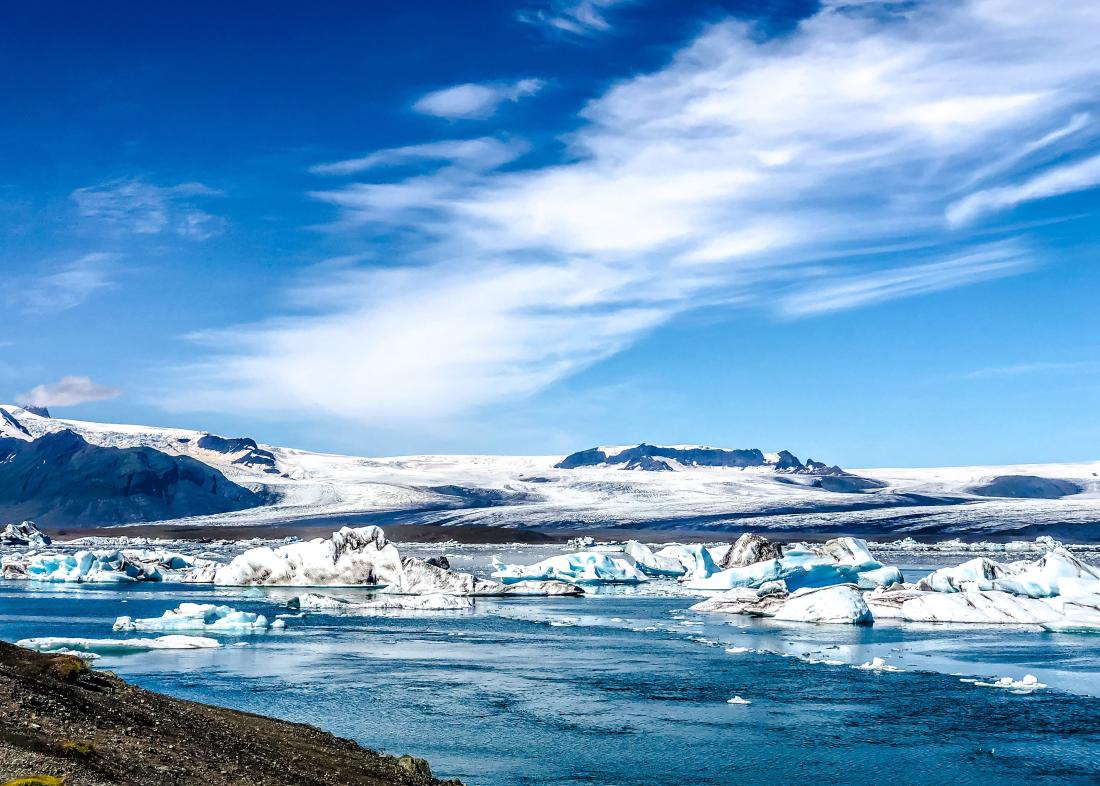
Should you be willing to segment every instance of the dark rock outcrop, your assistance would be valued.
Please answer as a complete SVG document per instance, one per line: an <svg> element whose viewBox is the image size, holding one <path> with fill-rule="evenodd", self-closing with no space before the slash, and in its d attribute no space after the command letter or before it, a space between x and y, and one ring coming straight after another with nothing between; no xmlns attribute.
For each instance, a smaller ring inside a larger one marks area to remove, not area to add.
<svg viewBox="0 0 1100 786"><path fill-rule="evenodd" d="M778 559L783 556L782 546L754 533L745 533L732 545L719 563L719 567L724 570L735 567L742 567L766 560Z"/></svg>
<svg viewBox="0 0 1100 786"><path fill-rule="evenodd" d="M43 435L32 441L0 437L0 518L31 519L48 526L83 526L160 520L241 510L266 504L268 497L232 482L215 469L191 457L170 455L149 447L116 448L92 445L74 431L64 430Z"/></svg>
<svg viewBox="0 0 1100 786"><path fill-rule="evenodd" d="M831 466L811 460L804 464L791 451L781 450L772 461L760 449L727 449L703 447L678 448L653 445L644 443L610 454L598 448L592 448L571 454L553 466L559 469L572 469L580 467L624 465L624 469L637 469L651 471L669 471L673 467L663 459L672 460L686 466L743 468L768 466L779 472L831 476L849 474L837 466Z"/></svg>
<svg viewBox="0 0 1100 786"><path fill-rule="evenodd" d="M199 448L227 455L242 453L240 457L235 459L232 463L255 468L262 468L263 472L270 474L279 474L274 454L270 451L260 448L254 440L248 437L236 438L227 438L211 434L207 434L199 438L196 443ZM186 437L180 441L188 441Z"/></svg>
<svg viewBox="0 0 1100 786"><path fill-rule="evenodd" d="M337 783L349 786L431 786L447 783L434 778L426 761L416 757L383 755L308 725L288 722L173 698L136 687L107 672L94 671L76 656L41 654L0 642L0 782L36 774L85 786L171 784L182 786L329 786Z"/></svg>

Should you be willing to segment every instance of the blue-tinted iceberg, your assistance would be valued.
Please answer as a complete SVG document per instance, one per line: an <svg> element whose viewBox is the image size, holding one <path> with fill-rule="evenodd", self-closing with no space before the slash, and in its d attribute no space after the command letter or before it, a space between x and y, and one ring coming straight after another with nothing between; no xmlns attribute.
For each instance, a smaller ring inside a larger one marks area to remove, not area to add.
<svg viewBox="0 0 1100 786"><path fill-rule="evenodd" d="M123 583L143 581L210 581L217 562L154 549L109 550L82 550L71 553L48 552L11 555L3 558L0 577L7 579L73 583Z"/></svg>
<svg viewBox="0 0 1100 786"><path fill-rule="evenodd" d="M551 557L533 565L507 565L493 557L494 571L492 575L507 584L523 581L558 581L582 584L631 584L645 582L649 578L632 561L602 552L584 551Z"/></svg>
<svg viewBox="0 0 1100 786"><path fill-rule="evenodd" d="M796 544L786 549L782 557L714 572L710 576L685 579L685 588L700 590L727 590L737 588L757 588L769 582L782 581L788 591L831 586L839 584L852 584L868 589L902 582L901 573L895 568L886 566L875 560L862 540L846 537L829 541L822 546L814 548L804 544Z"/></svg>
<svg viewBox="0 0 1100 786"><path fill-rule="evenodd" d="M161 617L134 619L128 616L118 617L113 626L114 631L199 632L218 634L245 634L267 631L272 625L264 615L251 612L240 611L224 605L183 603L177 609L165 611Z"/></svg>

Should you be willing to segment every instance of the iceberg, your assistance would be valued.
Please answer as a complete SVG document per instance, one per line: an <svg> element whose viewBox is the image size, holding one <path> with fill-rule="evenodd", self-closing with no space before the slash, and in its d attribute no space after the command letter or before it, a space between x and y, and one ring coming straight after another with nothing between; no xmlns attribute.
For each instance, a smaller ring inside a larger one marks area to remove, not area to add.
<svg viewBox="0 0 1100 786"><path fill-rule="evenodd" d="M2 562L0 577L7 579L30 580L63 583L125 583L141 581L200 581L204 571L208 577L217 562L154 549L96 550L82 550L71 553L33 553L5 558Z"/></svg>
<svg viewBox="0 0 1100 786"><path fill-rule="evenodd" d="M132 558L122 551L96 551L82 550L71 554L37 554L28 556L25 561L12 560L4 562L3 577L10 579L26 579L45 582L84 583L124 583L140 581L161 581L163 576L158 564L154 562L141 562Z"/></svg>
<svg viewBox="0 0 1100 786"><path fill-rule="evenodd" d="M166 635L154 638L112 639L97 639L54 637L30 638L16 642L17 646L44 652L56 653L64 651L102 655L119 654L155 650L172 650L218 648L222 646L220 642L213 638L187 635Z"/></svg>
<svg viewBox="0 0 1100 786"><path fill-rule="evenodd" d="M872 624L875 618L858 588L854 583L815 588L804 588L789 594L781 582L769 582L757 589L736 588L693 605L690 610L775 618L779 620L828 624Z"/></svg>
<svg viewBox="0 0 1100 786"><path fill-rule="evenodd" d="M831 540L819 548L813 548L805 544L796 544L787 548L781 557L722 570L705 577L684 579L685 588L699 590L727 590L741 587L757 588L768 582L783 581L788 590L823 587L844 584L854 584L868 589L900 583L903 577L896 568L885 566L873 558L863 540L845 537Z"/></svg>
<svg viewBox="0 0 1100 786"><path fill-rule="evenodd" d="M19 524L9 523L0 532L0 546L42 548L51 545L51 538L40 530L32 521L24 521Z"/></svg>
<svg viewBox="0 0 1100 786"><path fill-rule="evenodd" d="M633 559L636 566L644 573L649 576L682 576L686 571L684 566L680 559L671 554L656 555L648 546L634 540L628 540L625 545L623 550L626 555Z"/></svg>
<svg viewBox="0 0 1100 786"><path fill-rule="evenodd" d="M752 702L737 695L732 698L727 700L727 703L733 705L751 705Z"/></svg>
<svg viewBox="0 0 1100 786"><path fill-rule="evenodd" d="M134 619L128 616L117 617L112 629L117 632L147 631L170 632L192 631L219 634L246 634L266 631L271 626L264 615L241 611L223 605L186 603L181 603L177 609L165 611L161 617Z"/></svg>
<svg viewBox="0 0 1100 786"><path fill-rule="evenodd" d="M753 533L744 533L728 549L720 560L718 565L722 569L728 569L736 567L742 567L764 561L783 558L783 550L781 545L773 543L764 537Z"/></svg>
<svg viewBox="0 0 1100 786"><path fill-rule="evenodd" d="M504 588L500 583L478 579L471 574L447 570L415 557L407 557L401 560L401 569L389 584L381 591L391 594L414 595L442 594L463 596L500 594Z"/></svg>
<svg viewBox="0 0 1100 786"><path fill-rule="evenodd" d="M358 528L343 527L329 538L290 543L274 548L263 546L248 550L217 570L213 582L219 585L358 586L381 586L396 582L402 573L402 562L396 548L386 541L382 528L373 526Z"/></svg>
<svg viewBox="0 0 1100 786"><path fill-rule="evenodd" d="M979 591L996 590L1033 598L1046 598L1069 594L1100 593L1100 571L1081 562L1062 546L1056 546L1034 562L1024 561L1004 564L985 558L975 558L957 566L934 571L916 583L918 589L949 593L975 590Z"/></svg>
<svg viewBox="0 0 1100 786"><path fill-rule="evenodd" d="M495 569L492 575L507 584L530 580L557 581L584 584L631 584L644 582L649 579L638 567L625 559L594 551L584 551L554 556L533 565L506 565L494 557L492 561Z"/></svg>
<svg viewBox="0 0 1100 786"><path fill-rule="evenodd" d="M1000 590L967 590L959 592L938 592L914 590L878 590L867 595L867 603L873 614L880 618L893 618L913 622L991 624L1019 624L1038 625L1061 620L1064 615L1043 600L1017 596Z"/></svg>
<svg viewBox="0 0 1100 786"><path fill-rule="evenodd" d="M774 618L780 620L817 623L865 625L874 623L873 615L857 586L849 584L843 584L819 588L807 588L796 591L776 611Z"/></svg>

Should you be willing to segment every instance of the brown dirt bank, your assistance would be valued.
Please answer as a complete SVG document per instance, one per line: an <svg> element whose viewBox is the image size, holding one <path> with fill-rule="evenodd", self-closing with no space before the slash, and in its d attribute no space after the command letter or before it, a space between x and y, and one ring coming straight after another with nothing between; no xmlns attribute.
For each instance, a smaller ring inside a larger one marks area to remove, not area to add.
<svg viewBox="0 0 1100 786"><path fill-rule="evenodd" d="M0 782L32 775L63 776L66 786L140 785L225 786L425 786L460 783L433 779L424 760L379 754L312 727L167 697L132 686L111 674L90 670L80 659L70 656L41 654L0 642Z"/></svg>

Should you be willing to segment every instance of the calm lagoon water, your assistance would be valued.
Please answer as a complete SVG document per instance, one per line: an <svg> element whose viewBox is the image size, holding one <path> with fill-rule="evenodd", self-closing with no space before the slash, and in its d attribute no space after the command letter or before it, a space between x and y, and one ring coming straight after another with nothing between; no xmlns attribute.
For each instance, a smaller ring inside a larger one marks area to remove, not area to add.
<svg viewBox="0 0 1100 786"><path fill-rule="evenodd" d="M247 645L213 650L151 652L101 658L97 664L141 685L170 694L316 725L376 749L426 756L437 774L487 786L531 784L789 784L809 781L838 784L1055 784L1100 782L1100 637L1066 636L1030 630L887 624L866 628L788 624L688 613L692 599L675 595L675 582L655 582L641 590L607 591L583 598L478 600L473 612L350 617L314 614L287 621L287 630L224 640ZM139 585L119 588L0 582L0 638L11 641L35 635L109 637L116 616L157 616L182 601L223 603L273 616L295 591L227 589L189 585ZM959 675L1019 676L1033 673L1052 687L1025 696L963 683ZM905 671L877 674L851 667L878 655ZM734 694L750 700L751 705L729 705Z"/></svg>

